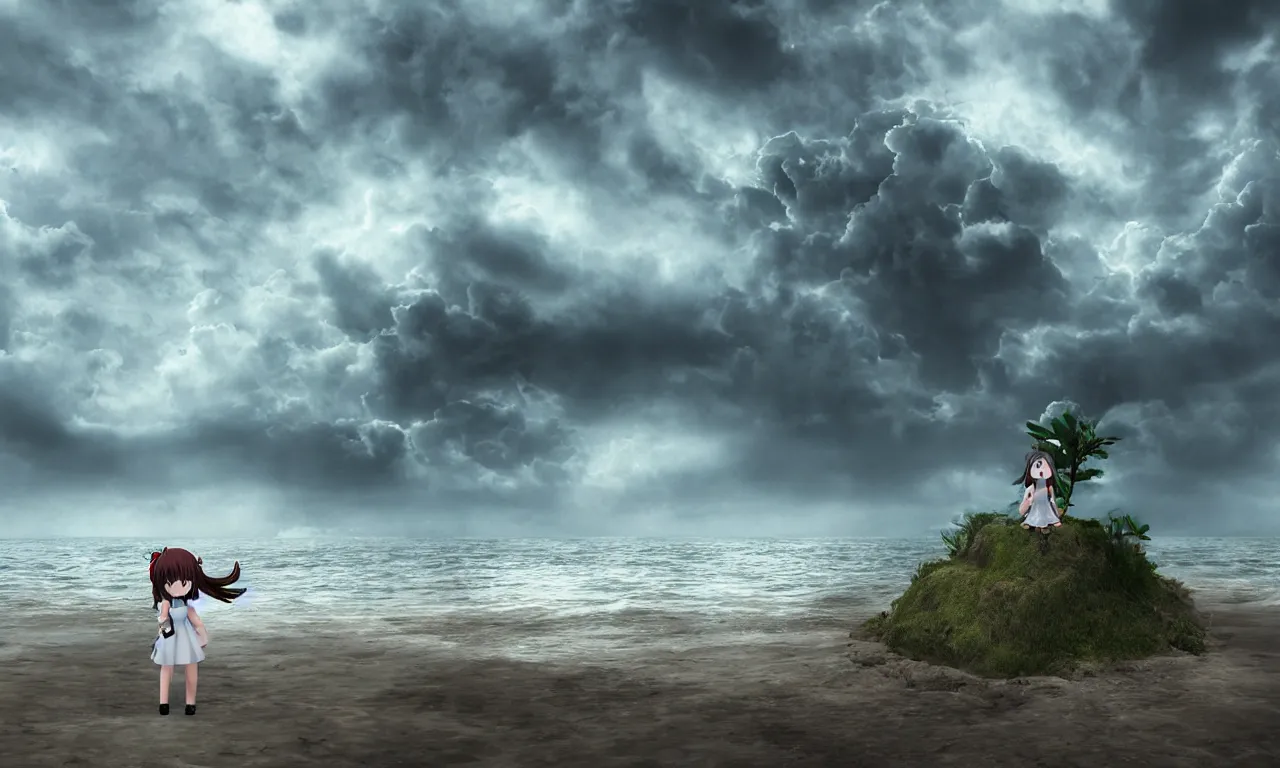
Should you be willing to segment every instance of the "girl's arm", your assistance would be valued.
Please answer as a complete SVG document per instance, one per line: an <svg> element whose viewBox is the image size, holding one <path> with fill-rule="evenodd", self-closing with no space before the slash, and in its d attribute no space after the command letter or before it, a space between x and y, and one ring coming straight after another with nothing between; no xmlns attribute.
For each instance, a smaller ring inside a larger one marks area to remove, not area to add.
<svg viewBox="0 0 1280 768"><path fill-rule="evenodd" d="M169 619L170 603L168 600L162 600L160 606L160 613L157 621L162 624Z"/></svg>
<svg viewBox="0 0 1280 768"><path fill-rule="evenodd" d="M1027 515L1033 500L1034 486L1027 486L1022 500L1019 507L1019 514L1024 517Z"/></svg>
<svg viewBox="0 0 1280 768"><path fill-rule="evenodd" d="M196 631L202 646L206 645L208 640L206 628L194 607L188 606L187 616Z"/></svg>

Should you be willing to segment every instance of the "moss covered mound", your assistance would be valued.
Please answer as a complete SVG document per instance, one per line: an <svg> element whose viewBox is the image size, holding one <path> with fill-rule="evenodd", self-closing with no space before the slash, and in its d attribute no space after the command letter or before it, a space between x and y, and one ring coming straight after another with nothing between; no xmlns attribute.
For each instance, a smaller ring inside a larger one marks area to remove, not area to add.
<svg viewBox="0 0 1280 768"><path fill-rule="evenodd" d="M1131 542L1113 540L1098 521L1069 518L1049 535L1043 548L1040 533L1025 530L1005 516L987 515L975 525L972 517L951 558L922 564L908 589L887 611L869 621L864 629L899 654L991 677L1068 673L1080 661L1106 661L1140 658L1175 649L1196 653L1204 651L1204 627L1186 590L1177 582L1158 575L1154 564Z"/></svg>

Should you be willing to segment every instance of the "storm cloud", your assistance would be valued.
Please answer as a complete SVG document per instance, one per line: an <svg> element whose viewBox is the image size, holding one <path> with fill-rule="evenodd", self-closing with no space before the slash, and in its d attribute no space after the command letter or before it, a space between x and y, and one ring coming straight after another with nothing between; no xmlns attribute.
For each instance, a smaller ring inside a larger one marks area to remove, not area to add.
<svg viewBox="0 0 1280 768"><path fill-rule="evenodd" d="M1123 506L1164 532L1274 533L1280 421L1280 14L1274 4L1081 0L879 4L836 0L325 2L0 2L0 528L0 534L152 529L180 519L205 532L270 532L286 527L392 532L923 534L966 510L1004 506L1027 443L1020 426L1073 405L1122 438L1101 481L1079 501L1085 514Z"/></svg>

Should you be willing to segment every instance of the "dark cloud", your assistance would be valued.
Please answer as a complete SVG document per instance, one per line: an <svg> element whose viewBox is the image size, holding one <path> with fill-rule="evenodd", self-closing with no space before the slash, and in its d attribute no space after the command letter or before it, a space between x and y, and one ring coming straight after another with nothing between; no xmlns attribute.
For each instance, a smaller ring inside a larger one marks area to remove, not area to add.
<svg viewBox="0 0 1280 768"><path fill-rule="evenodd" d="M7 351L10 340L11 324L16 311L15 298L11 290L6 287L0 286L0 351Z"/></svg>
<svg viewBox="0 0 1280 768"><path fill-rule="evenodd" d="M212 473L224 477L310 489L318 486L333 492L357 491L387 483L400 483L409 478L410 442L402 429L386 423L266 424L228 419L224 423L194 424L183 430L127 440L100 429L72 428L32 396L0 391L0 442L10 455L20 456L37 488L56 482L66 485L103 487L125 482L144 490L162 489Z"/></svg>
<svg viewBox="0 0 1280 768"><path fill-rule="evenodd" d="M394 308L395 332L378 337L374 347L381 387L375 402L399 418L426 415L471 392L513 388L526 381L572 398L567 406L594 411L609 401L662 396L678 385L666 383L679 374L702 367L719 366L732 350L731 340L705 321L706 308L699 303L640 298L618 287L600 286L590 301L561 316L540 317L521 293L493 283L476 281L467 287L467 305L450 304L440 293L426 292L411 303Z"/></svg>
<svg viewBox="0 0 1280 768"><path fill-rule="evenodd" d="M373 269L359 264L343 264L339 255L326 250L316 254L315 265L322 292L332 302L336 326L351 337L365 339L390 327L393 321L388 293Z"/></svg>
<svg viewBox="0 0 1280 768"><path fill-rule="evenodd" d="M1003 166L997 174L991 158L954 124L899 114L868 114L863 131L879 130L879 136L855 133L847 148L834 152L826 141L805 146L794 134L765 146L764 178L782 201L793 201L799 231L783 230L772 240L770 269L790 280L813 284L838 281L864 311L870 326L900 339L921 357L921 372L927 384L959 389L974 383L977 359L993 355L1002 332L1009 323L1035 323L1063 317L1066 285L1056 266L1045 258L1037 234L1010 221L1013 216L1044 226L1043 213L1062 198L1064 184L1051 167L1035 166L1010 149L1000 153ZM777 161L784 150L793 158ZM973 226L966 227L966 208Z"/></svg>
<svg viewBox="0 0 1280 768"><path fill-rule="evenodd" d="M1168 80L1170 85L1181 90L1193 90L1205 95L1223 95L1224 86L1230 86L1232 77L1224 68L1223 56L1244 46L1260 42L1280 21L1280 9L1265 0L1254 0L1225 4L1205 2L1201 0L1176 0L1172 2L1153 0L1116 0L1112 6L1141 38L1141 64L1146 70Z"/></svg>
<svg viewBox="0 0 1280 768"><path fill-rule="evenodd" d="M784 39L773 10L768 3L751 0L714 0L693 4L672 0L627 3L621 17L623 28L655 49L652 57L660 64L707 87L760 89L782 80L789 81L798 71L797 62Z"/></svg>
<svg viewBox="0 0 1280 768"><path fill-rule="evenodd" d="M52 467L65 465L72 472L100 466L108 472L114 465L112 452L102 450L90 441L82 441L65 425L59 417L36 399L19 390L15 392L6 387L0 394L0 439L9 451L24 457L30 461Z"/></svg>
<svg viewBox="0 0 1280 768"><path fill-rule="evenodd" d="M599 140L605 105L579 81L586 73L561 71L565 63L553 41L472 18L459 10L427 9L406 5L385 18L369 17L351 22L351 32L361 60L359 66L335 66L322 81L318 103L309 108L336 139L392 131L404 150L461 165L486 164L478 155L498 141L530 132L588 153Z"/></svg>
<svg viewBox="0 0 1280 768"><path fill-rule="evenodd" d="M1276 66L1259 47L1277 27L1269 4L1115 1L1106 12L985 8L963 3L706 2L529 2L359 4L236 2L200 14L143 3L47 3L0 15L0 401L0 477L16 499L164 498L198 489L250 489L306 522L363 514L410 527L509 509L541 522L592 516L592 531L618 530L658 506L688 516L770 507L829 531L834 507L850 533L909 532L939 524L966 507L1002 505L1026 441L1020 425L1069 399L1124 439L1090 503L1130 508L1162 527L1204 528L1203 499L1222 498L1232 531L1247 527L1274 474L1280 238Z"/></svg>
<svg viewBox="0 0 1280 768"><path fill-rule="evenodd" d="M1028 44L1039 45L1045 57L1044 65L1049 83L1067 106L1081 116L1124 108L1125 103L1140 98L1139 83L1131 74L1130 68L1133 63L1133 40L1129 32L1109 19L1097 19L1078 13L1055 14L1030 29ZM1071 40L1069 45L1054 45L1055 40Z"/></svg>
<svg viewBox="0 0 1280 768"><path fill-rule="evenodd" d="M1142 196L1132 217L1157 220L1179 228L1191 227L1203 213L1203 197L1237 149L1222 137L1243 121L1252 122L1251 109L1266 114L1275 89L1265 86L1270 56L1259 54L1280 19L1273 5L1261 2L1218 4L1189 0L1167 3L1144 0L1119 0L1111 5L1114 15L1099 16L1069 11L1050 13L1024 23L1026 34L1017 38L1042 51L1044 81L1072 111L1076 122L1098 138L1121 147L1127 164L1114 173L1145 179ZM1264 117L1258 128L1272 131Z"/></svg>
<svg viewBox="0 0 1280 768"><path fill-rule="evenodd" d="M303 35L307 29L307 16L299 9L289 9L273 14L272 19L274 26L282 32L291 35Z"/></svg>
<svg viewBox="0 0 1280 768"><path fill-rule="evenodd" d="M904 122L907 116L903 111L867 114L857 121L848 137L834 142L822 139L806 141L793 132L770 140L761 150L758 166L762 186L791 209L792 216L805 225L831 230L842 228L855 208L869 201L893 172L894 153L883 143L889 129Z"/></svg>
<svg viewBox="0 0 1280 768"><path fill-rule="evenodd" d="M1153 302L1158 310L1165 316L1174 317L1196 312L1203 307L1203 297L1200 287L1190 281L1173 274L1164 273L1146 275L1139 288L1141 296Z"/></svg>

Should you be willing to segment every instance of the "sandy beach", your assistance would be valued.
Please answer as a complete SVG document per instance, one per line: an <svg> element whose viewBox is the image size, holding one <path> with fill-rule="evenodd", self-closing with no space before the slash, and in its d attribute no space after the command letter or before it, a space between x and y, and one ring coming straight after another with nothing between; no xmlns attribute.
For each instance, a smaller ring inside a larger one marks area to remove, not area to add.
<svg viewBox="0 0 1280 768"><path fill-rule="evenodd" d="M180 678L173 687L174 715L157 715L157 672L148 660L136 620L109 617L69 627L67 617L23 618L0 646L0 752L6 764L22 768L79 766L131 768L313 766L1023 766L1275 766L1280 754L1280 611L1209 606L1214 626L1211 652L1201 657L1177 656L1118 666L1075 680L1043 678L991 683L894 657L875 644L851 639L846 632L799 633L771 643L727 643L571 664L474 657L411 640L435 629L407 623L383 633L359 635L333 627L272 636L219 635L216 627L201 677L197 716L183 717Z"/></svg>

